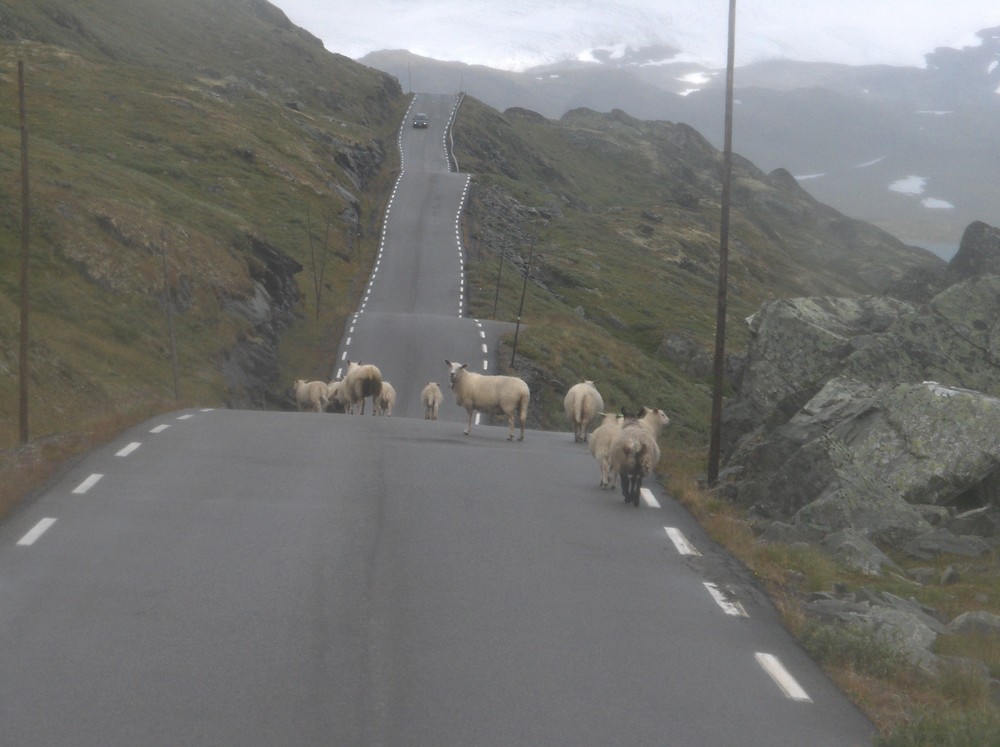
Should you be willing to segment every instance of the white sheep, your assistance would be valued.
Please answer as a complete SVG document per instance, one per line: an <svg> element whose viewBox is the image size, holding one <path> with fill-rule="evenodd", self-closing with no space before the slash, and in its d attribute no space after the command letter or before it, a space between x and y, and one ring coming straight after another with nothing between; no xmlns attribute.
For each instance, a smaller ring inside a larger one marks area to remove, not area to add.
<svg viewBox="0 0 1000 747"><path fill-rule="evenodd" d="M334 412L339 413L346 412L344 405L340 398L339 393L343 379L338 379L329 382L328 387L328 404L326 408L327 412Z"/></svg>
<svg viewBox="0 0 1000 747"><path fill-rule="evenodd" d="M338 396L343 403L348 414L353 414L355 405L360 404L360 414L364 415L366 398L371 397L373 401L373 415L375 410L374 400L380 395L383 380L381 372L374 364L363 364L359 361L348 361L348 368L338 392Z"/></svg>
<svg viewBox="0 0 1000 747"><path fill-rule="evenodd" d="M605 413L602 424L590 434L589 445L592 454L599 464L601 472L601 488L614 488L617 481L617 473L611 469L611 446L621 430L621 416L613 413Z"/></svg>
<svg viewBox="0 0 1000 747"><path fill-rule="evenodd" d="M603 398L595 386L593 381L586 380L573 386L568 391L564 399L564 409L567 417L573 425L575 443L586 442L587 438L587 429L590 423L604 408Z"/></svg>
<svg viewBox="0 0 1000 747"><path fill-rule="evenodd" d="M623 409L625 419L620 432L612 445L611 454L611 469L620 476L622 492L626 501L638 507L643 478L652 472L659 460L661 453L656 439L663 427L669 423L669 419L663 411L641 408L638 414L633 417L628 416Z"/></svg>
<svg viewBox="0 0 1000 747"><path fill-rule="evenodd" d="M323 412L328 402L328 388L326 383L322 381L307 381L300 379L295 381L294 386L296 401L301 412L307 408L315 412Z"/></svg>
<svg viewBox="0 0 1000 747"><path fill-rule="evenodd" d="M373 399L374 413L377 415L391 416L393 408L396 402L396 392L390 381L383 381L380 394Z"/></svg>
<svg viewBox="0 0 1000 747"><path fill-rule="evenodd" d="M424 407L424 419L437 420L441 403L443 398L441 390L436 382L428 381L421 393L421 401Z"/></svg>
<svg viewBox="0 0 1000 747"><path fill-rule="evenodd" d="M514 440L515 416L520 420L520 434L519 441L523 441L530 393L527 383L520 378L511 376L478 374L467 370L467 364L445 360L449 370L450 387L454 390L457 404L466 408L469 419L464 434L470 435L474 411L502 414L507 417L510 432L507 440Z"/></svg>

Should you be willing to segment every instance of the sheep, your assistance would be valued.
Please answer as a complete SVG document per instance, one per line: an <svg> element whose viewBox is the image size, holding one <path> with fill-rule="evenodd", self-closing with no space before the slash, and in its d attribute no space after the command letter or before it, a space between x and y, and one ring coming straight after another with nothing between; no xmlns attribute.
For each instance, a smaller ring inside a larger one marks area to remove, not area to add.
<svg viewBox="0 0 1000 747"><path fill-rule="evenodd" d="M613 413L605 413L603 423L590 434L589 444L591 453L598 462L601 472L601 488L614 488L617 481L617 473L611 469L611 448L614 441L621 430L621 416Z"/></svg>
<svg viewBox="0 0 1000 747"><path fill-rule="evenodd" d="M470 435L474 411L504 414L507 418L510 431L507 440L514 440L515 415L520 421L520 432L519 441L523 441L530 393L527 383L517 377L510 376L477 374L467 370L467 364L445 360L449 370L450 387L454 390L457 405L467 408L468 422L463 434Z"/></svg>
<svg viewBox="0 0 1000 747"><path fill-rule="evenodd" d="M439 386L436 382L428 381L421 393L421 401L424 406L424 419L437 420L441 403L443 398Z"/></svg>
<svg viewBox="0 0 1000 747"><path fill-rule="evenodd" d="M564 409L567 417L573 425L574 431L574 440L578 443L587 441L587 429L590 423L604 408L603 399L591 380L586 380L571 387L566 394L564 401Z"/></svg>
<svg viewBox="0 0 1000 747"><path fill-rule="evenodd" d="M374 411L376 415L380 415L391 416L396 400L396 392L390 381L383 381L380 394L373 400Z"/></svg>
<svg viewBox="0 0 1000 747"><path fill-rule="evenodd" d="M656 439L663 427L669 423L669 419L662 410L653 410L643 407L636 416L630 416L622 409L625 419L620 432L613 442L611 450L611 468L620 476L622 492L626 502L638 507L643 478L652 472L659 460L661 453Z"/></svg>
<svg viewBox="0 0 1000 747"><path fill-rule="evenodd" d="M304 411L307 407L314 412L323 412L328 402L327 385L324 381L307 381L300 379L294 383L294 389L297 403L300 411Z"/></svg>
<svg viewBox="0 0 1000 747"><path fill-rule="evenodd" d="M348 361L348 367L339 390L338 395L348 414L353 414L354 406L361 403L360 415L364 415L366 397L371 397L373 401L373 414L375 414L375 400L380 394L382 387L382 374L376 366L371 364L363 364L359 361Z"/></svg>
<svg viewBox="0 0 1000 747"><path fill-rule="evenodd" d="M346 412L344 405L340 398L339 393L343 379L337 379L328 383L328 404L326 408L327 412L341 413Z"/></svg>

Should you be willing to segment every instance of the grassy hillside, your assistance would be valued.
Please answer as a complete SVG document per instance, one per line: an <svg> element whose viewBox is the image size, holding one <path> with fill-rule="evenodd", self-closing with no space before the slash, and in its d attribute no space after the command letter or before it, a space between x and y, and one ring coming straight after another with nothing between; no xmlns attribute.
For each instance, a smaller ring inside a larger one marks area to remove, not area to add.
<svg viewBox="0 0 1000 747"><path fill-rule="evenodd" d="M19 140L16 66L25 62L31 175L32 434L42 435L80 429L109 415L173 399L163 279L176 306L181 400L213 406L262 404L261 393L242 390L225 368L236 345L253 345L260 326L247 310L259 301L262 287L274 296L272 263L303 266L287 294L284 324L306 313L315 321L312 258L326 256L320 330L339 337L337 323L353 306L352 281L364 276L397 154L387 146L407 104L394 80L324 50L318 40L291 26L280 12L263 2L150 2L36 2L0 9L0 86L5 92L0 122L0 445L10 445L16 436L17 313L20 230Z"/></svg>
<svg viewBox="0 0 1000 747"><path fill-rule="evenodd" d="M571 112L557 122L517 108L501 114L470 98L463 101L454 135L461 168L475 174L470 223L472 310L485 318L493 315L497 275L501 280L497 318L516 320L528 257L534 247L518 353L528 359L519 364L541 396L543 425L564 427L561 400L567 387L581 378L597 379L609 407L656 405L675 418L668 437L675 447L701 449L707 439L717 291L722 158L694 129L665 122L640 122L620 112L602 115L585 109ZM787 173L765 174L738 157L734 165L727 350L739 354L747 343L744 319L770 298L800 295L853 295L880 292L909 268L940 263L925 252L913 250L873 226L854 221L810 198ZM507 256L508 271L500 269L500 254Z"/></svg>

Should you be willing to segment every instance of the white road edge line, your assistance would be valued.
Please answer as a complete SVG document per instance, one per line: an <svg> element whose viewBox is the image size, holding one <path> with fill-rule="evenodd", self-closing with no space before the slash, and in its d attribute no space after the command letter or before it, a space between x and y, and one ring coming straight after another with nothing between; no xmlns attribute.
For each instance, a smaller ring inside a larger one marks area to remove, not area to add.
<svg viewBox="0 0 1000 747"><path fill-rule="evenodd" d="M648 488L640 488L640 494L648 507L655 508L661 508L661 506L652 493Z"/></svg>
<svg viewBox="0 0 1000 747"><path fill-rule="evenodd" d="M788 698L794 700L802 702L813 702L810 697L785 668L775 655L758 652L754 654L758 663L771 677Z"/></svg>
<svg viewBox="0 0 1000 747"><path fill-rule="evenodd" d="M141 442L132 442L117 452L114 456L122 457L126 457L137 449L141 446Z"/></svg>
<svg viewBox="0 0 1000 747"><path fill-rule="evenodd" d="M56 518L44 518L37 523L34 527L16 543L20 546L30 546L46 531L56 522Z"/></svg>
<svg viewBox="0 0 1000 747"><path fill-rule="evenodd" d="M74 494L84 494L96 484L104 475L100 473L93 473L76 487L72 492Z"/></svg>
<svg viewBox="0 0 1000 747"><path fill-rule="evenodd" d="M673 527L664 527L665 531L677 550L682 555L689 555L700 556L701 554L686 538L681 531Z"/></svg>
<svg viewBox="0 0 1000 747"><path fill-rule="evenodd" d="M717 585L711 582L702 582L718 605L727 615L737 617L749 617L747 613L740 602L732 602L728 600L722 592L718 589Z"/></svg>

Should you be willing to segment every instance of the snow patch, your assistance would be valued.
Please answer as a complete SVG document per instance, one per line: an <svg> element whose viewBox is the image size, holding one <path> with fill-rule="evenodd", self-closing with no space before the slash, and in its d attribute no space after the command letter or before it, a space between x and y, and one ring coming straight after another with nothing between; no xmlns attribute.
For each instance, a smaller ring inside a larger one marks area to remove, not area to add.
<svg viewBox="0 0 1000 747"><path fill-rule="evenodd" d="M821 178L825 176L825 172L821 172L819 173L793 176L797 181L801 181Z"/></svg>
<svg viewBox="0 0 1000 747"><path fill-rule="evenodd" d="M911 195L918 195L923 194L928 180L924 177L912 175L894 182L889 185L889 190L900 193Z"/></svg>
<svg viewBox="0 0 1000 747"><path fill-rule="evenodd" d="M916 114L923 114L939 116L953 114L953 111L947 110L918 110Z"/></svg>
<svg viewBox="0 0 1000 747"><path fill-rule="evenodd" d="M882 156L873 160L868 161L854 166L853 168L858 169L867 168L871 166L875 165L885 160L886 156Z"/></svg>
<svg viewBox="0 0 1000 747"><path fill-rule="evenodd" d="M944 200L929 197L923 199L922 203L925 208L932 209L954 209L954 205Z"/></svg>

